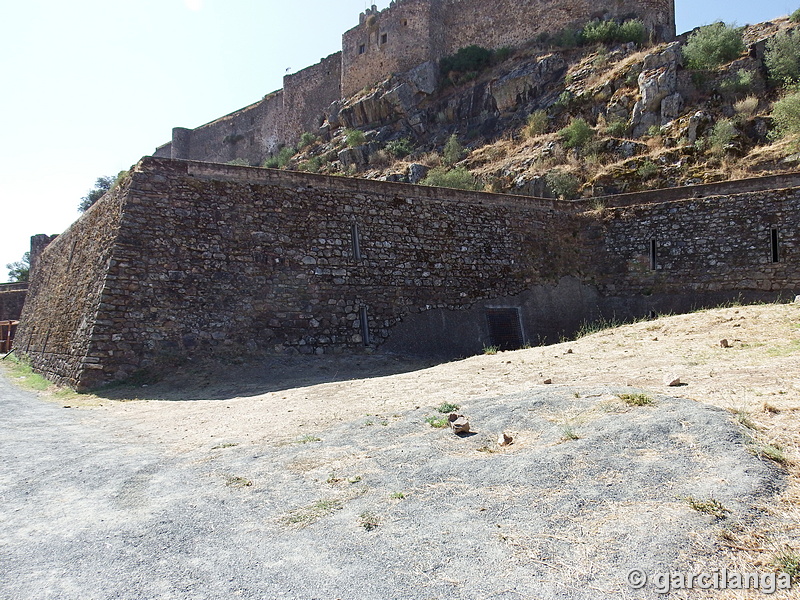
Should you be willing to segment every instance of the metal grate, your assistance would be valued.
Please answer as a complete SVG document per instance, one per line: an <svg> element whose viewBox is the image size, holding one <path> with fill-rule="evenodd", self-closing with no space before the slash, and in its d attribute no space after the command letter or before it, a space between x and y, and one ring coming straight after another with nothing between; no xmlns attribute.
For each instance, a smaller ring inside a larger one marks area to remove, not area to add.
<svg viewBox="0 0 800 600"><path fill-rule="evenodd" d="M486 316L488 325L490 344L503 351L521 349L524 344L519 309L517 308L486 308Z"/></svg>

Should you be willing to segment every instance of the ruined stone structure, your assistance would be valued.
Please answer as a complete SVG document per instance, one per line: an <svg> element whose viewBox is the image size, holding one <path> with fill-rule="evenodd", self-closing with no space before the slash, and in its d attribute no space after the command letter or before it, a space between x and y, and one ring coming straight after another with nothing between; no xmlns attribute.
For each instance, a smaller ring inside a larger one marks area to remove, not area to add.
<svg viewBox="0 0 800 600"><path fill-rule="evenodd" d="M396 0L387 9L379 11L374 7L361 14L358 25L342 35L342 50L299 72L285 77L283 89L269 94L256 103L195 129L174 128L171 142L158 148L154 156L225 163L237 159L258 165L284 145L296 143L303 132L317 133L326 120L326 111L332 104L392 75L406 72L425 64L432 65L431 72L436 76L436 65L441 58L472 44L490 48L521 45L544 33L551 34L561 29L580 26L594 19L642 19L655 40L671 40L675 35L674 0L616 0L600 4L587 0Z"/></svg>
<svg viewBox="0 0 800 600"><path fill-rule="evenodd" d="M19 320L25 300L28 287L28 282L21 283L12 283L0 284L0 321Z"/></svg>
<svg viewBox="0 0 800 600"><path fill-rule="evenodd" d="M272 353L321 354L380 350L453 357L479 353L484 346L515 347L549 341L575 331L582 322L603 316L624 319L660 311L681 311L739 298L745 301L794 297L800 290L800 174L603 198L604 209L592 209L598 199L573 202L499 195L168 159L144 158L129 176L43 251L32 280L15 346L41 374L83 390L190 357L255 357Z"/></svg>

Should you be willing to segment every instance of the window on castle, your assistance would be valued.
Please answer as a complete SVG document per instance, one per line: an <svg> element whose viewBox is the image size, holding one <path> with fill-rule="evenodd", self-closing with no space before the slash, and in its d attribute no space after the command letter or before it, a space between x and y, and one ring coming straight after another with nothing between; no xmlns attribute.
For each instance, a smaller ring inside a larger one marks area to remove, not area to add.
<svg viewBox="0 0 800 600"><path fill-rule="evenodd" d="M772 263L776 263L780 262L779 233L777 228L771 228L771 259Z"/></svg>
<svg viewBox="0 0 800 600"><path fill-rule="evenodd" d="M381 45L386 44L388 40L388 35L387 33L383 33L382 35L381 33L380 41Z"/></svg>
<svg viewBox="0 0 800 600"><path fill-rule="evenodd" d="M366 46L365 44L361 44L358 51L359 55L364 54L366 51Z"/></svg>
<svg viewBox="0 0 800 600"><path fill-rule="evenodd" d="M407 27L408 25L408 21L404 19L402 23L403 25L403 26Z"/></svg>

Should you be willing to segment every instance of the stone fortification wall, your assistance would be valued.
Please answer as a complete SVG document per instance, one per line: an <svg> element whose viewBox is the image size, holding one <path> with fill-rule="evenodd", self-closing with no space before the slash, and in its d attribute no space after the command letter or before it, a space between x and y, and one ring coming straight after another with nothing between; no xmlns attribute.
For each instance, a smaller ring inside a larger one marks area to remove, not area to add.
<svg viewBox="0 0 800 600"><path fill-rule="evenodd" d="M598 4L589 0L493 0L396 0L384 11L370 9L361 15L359 25L344 34L342 49L342 92L348 96L383 79L392 73L406 71L423 62L435 61L464 47L475 44L489 48L523 45L544 33L551 35L567 27L579 27L594 19L641 19L657 40L672 40L675 36L674 0L619 0L612 3Z"/></svg>
<svg viewBox="0 0 800 600"><path fill-rule="evenodd" d="M693 198L689 187L681 199L652 197L634 206L626 199L603 210L589 210L585 203L508 196L203 163L148 158L139 163L123 188L104 198L42 254L23 316L19 347L48 376L83 389L130 375L136 370L191 356L230 356L291 352L308 354L358 352L370 347L458 356L476 352L493 341L489 315L499 312L518 323L519 341L542 342L573 331L581 321L601 315L625 318L659 310L681 310L742 296L746 299L793 297L800 287L797 265L800 252L800 188L764 189L755 181L738 183L738 193Z"/></svg>
<svg viewBox="0 0 800 600"><path fill-rule="evenodd" d="M344 97L348 97L365 87L381 81L391 74L406 71L441 54L441 39L435 27L435 20L438 16L437 7L429 0L403 0L382 11L371 9L361 14L359 25L344 33L342 40L342 71L341 90Z"/></svg>
<svg viewBox="0 0 800 600"><path fill-rule="evenodd" d="M23 283L14 283L0 284L0 321L17 320L20 318L28 289L28 282Z"/></svg>
<svg viewBox="0 0 800 600"><path fill-rule="evenodd" d="M90 348L94 342L96 329L107 316L101 302L103 290L108 281L108 272L113 251L121 241L117 237L120 227L124 201L129 181L125 181L98 201L66 231L55 239L40 255L32 277L15 342L15 347L19 353L27 356L36 370L54 381L75 387L84 379L92 380L87 373L103 370L100 361L89 356Z"/></svg>
<svg viewBox="0 0 800 600"><path fill-rule="evenodd" d="M296 73L284 77L284 94L283 98L285 118L282 134L284 143L295 143L304 132L317 133L324 119L324 113L332 103L341 98L341 52L337 52L324 59L319 63Z"/></svg>

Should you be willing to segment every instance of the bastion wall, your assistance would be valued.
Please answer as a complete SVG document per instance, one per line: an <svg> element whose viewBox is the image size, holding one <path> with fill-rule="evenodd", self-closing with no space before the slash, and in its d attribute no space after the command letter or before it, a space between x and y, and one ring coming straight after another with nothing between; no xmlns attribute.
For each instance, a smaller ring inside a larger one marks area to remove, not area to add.
<svg viewBox="0 0 800 600"><path fill-rule="evenodd" d="M498 314L517 330L519 344L552 341L575 331L582 321L604 316L622 319L663 310L684 310L732 299L763 300L791 297L800 289L799 255L800 175L773 179L770 186L754 180L685 189L682 197L674 191L606 198L604 210L593 209L594 204L509 196L147 157L136 166L121 187L105 197L43 251L33 277L16 344L38 371L57 381L86 389L191 357L254 357L277 353L323 354L389 351L456 357L477 353L495 341L491 319Z"/></svg>

